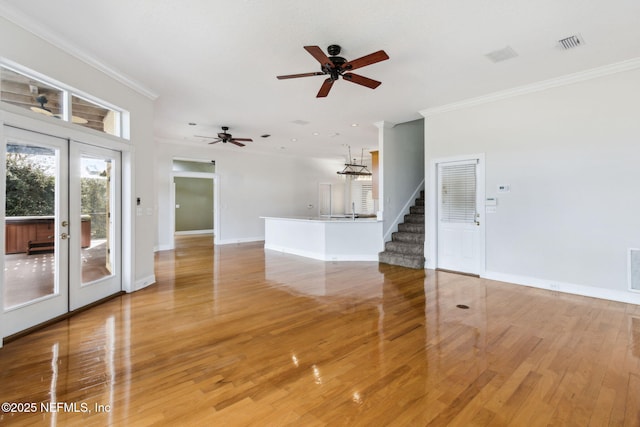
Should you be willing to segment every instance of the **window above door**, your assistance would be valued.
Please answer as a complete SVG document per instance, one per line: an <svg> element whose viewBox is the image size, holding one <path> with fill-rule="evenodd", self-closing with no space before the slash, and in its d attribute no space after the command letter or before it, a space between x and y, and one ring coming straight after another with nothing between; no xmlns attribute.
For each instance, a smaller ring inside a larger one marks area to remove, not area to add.
<svg viewBox="0 0 640 427"><path fill-rule="evenodd" d="M55 118L111 135L128 139L129 132L126 118L127 112L89 95L28 69L0 58L0 101L43 115Z"/></svg>

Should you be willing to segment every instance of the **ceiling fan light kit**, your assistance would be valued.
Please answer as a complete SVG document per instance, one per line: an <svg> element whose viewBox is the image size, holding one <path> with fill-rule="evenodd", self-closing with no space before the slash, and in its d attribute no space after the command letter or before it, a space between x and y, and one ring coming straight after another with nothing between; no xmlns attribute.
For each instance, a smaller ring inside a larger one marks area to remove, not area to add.
<svg viewBox="0 0 640 427"><path fill-rule="evenodd" d="M209 142L209 144L214 144L220 142L226 143L229 142L235 145L242 147L246 145L239 141L248 142L252 142L253 140L249 138L234 138L231 134L227 133L230 127L226 126L222 126L221 128L223 132L218 133L217 136L213 141ZM205 136L195 135L196 137L207 138L211 138L213 137Z"/></svg>
<svg viewBox="0 0 640 427"><path fill-rule="evenodd" d="M44 95L40 95L35 98L35 100L41 105L38 107L33 107L35 106L30 107L31 110L38 113L49 116L53 116L54 115L50 108L48 108L44 105L48 103L48 99Z"/></svg>
<svg viewBox="0 0 640 427"><path fill-rule="evenodd" d="M339 55L341 51L341 46L333 44L326 49L330 56L325 55L323 51L317 46L304 46L304 49L316 59L321 65L321 71L297 74L283 75L277 76L277 79L286 79L315 76L323 75L328 76L322 85L316 97L325 97L329 94L334 82L341 77L345 80L354 83L373 89L377 88L381 82L350 72L353 70L369 65L389 59L389 56L382 50L377 51L368 55L349 61Z"/></svg>

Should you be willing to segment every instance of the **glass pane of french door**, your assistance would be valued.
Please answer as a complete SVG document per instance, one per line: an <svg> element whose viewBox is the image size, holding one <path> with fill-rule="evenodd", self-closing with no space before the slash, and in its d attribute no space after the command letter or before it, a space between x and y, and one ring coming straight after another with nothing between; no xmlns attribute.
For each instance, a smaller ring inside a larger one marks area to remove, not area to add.
<svg viewBox="0 0 640 427"><path fill-rule="evenodd" d="M4 126L3 151L5 158L5 197L3 265L3 298L2 335L7 336L68 312L68 165L68 140Z"/></svg>
<svg viewBox="0 0 640 427"><path fill-rule="evenodd" d="M111 239L111 223L110 212L112 203L111 196L111 179L112 159L88 157L84 155L80 158L81 166L81 207L81 265L82 271L81 278L82 286L99 279L112 275L113 265L112 256L109 247Z"/></svg>
<svg viewBox="0 0 640 427"><path fill-rule="evenodd" d="M73 310L115 293L121 291L120 254L120 152L71 141L70 177L71 233L70 309Z"/></svg>

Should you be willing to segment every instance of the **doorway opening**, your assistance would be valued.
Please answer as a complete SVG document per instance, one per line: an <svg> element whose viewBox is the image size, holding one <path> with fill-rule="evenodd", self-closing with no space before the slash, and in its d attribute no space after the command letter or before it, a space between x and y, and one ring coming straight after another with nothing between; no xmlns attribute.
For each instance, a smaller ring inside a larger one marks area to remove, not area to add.
<svg viewBox="0 0 640 427"><path fill-rule="evenodd" d="M213 234L214 230L213 217L214 195L213 182L213 178L209 178L174 176L175 196L175 235L190 234Z"/></svg>
<svg viewBox="0 0 640 427"><path fill-rule="evenodd" d="M214 236L219 235L218 204L219 194L218 177L215 171L215 161L203 161L184 159L173 159L170 198L171 249L175 248L175 242L176 236L184 235L209 234Z"/></svg>

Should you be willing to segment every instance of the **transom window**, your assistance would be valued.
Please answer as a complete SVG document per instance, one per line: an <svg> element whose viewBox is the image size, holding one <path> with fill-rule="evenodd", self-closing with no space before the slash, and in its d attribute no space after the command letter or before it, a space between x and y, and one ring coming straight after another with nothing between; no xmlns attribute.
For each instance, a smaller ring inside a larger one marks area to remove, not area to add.
<svg viewBox="0 0 640 427"><path fill-rule="evenodd" d="M119 137L128 138L129 131L125 127L123 116L129 114L123 110L59 83L13 64L0 63L0 101L44 115L55 118Z"/></svg>

